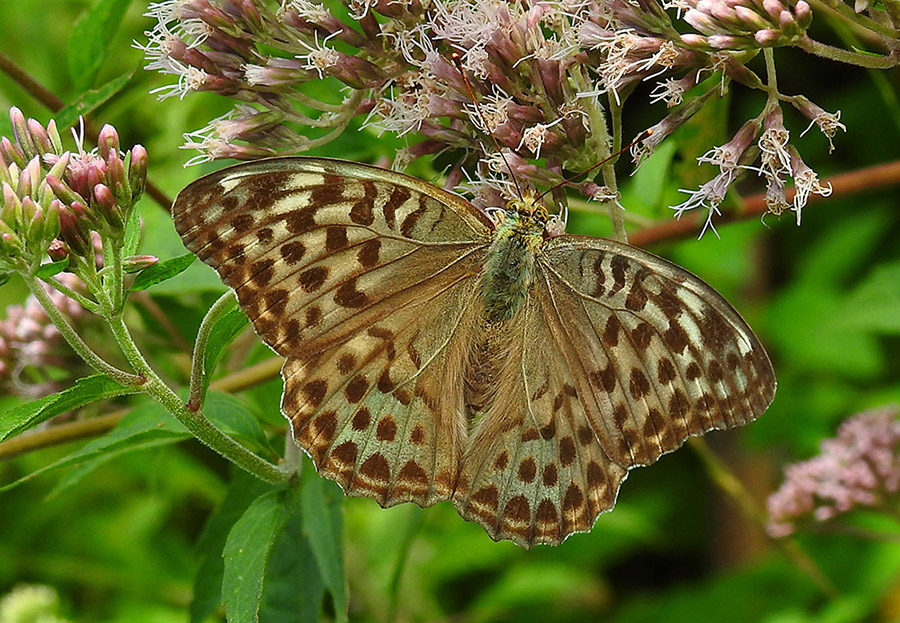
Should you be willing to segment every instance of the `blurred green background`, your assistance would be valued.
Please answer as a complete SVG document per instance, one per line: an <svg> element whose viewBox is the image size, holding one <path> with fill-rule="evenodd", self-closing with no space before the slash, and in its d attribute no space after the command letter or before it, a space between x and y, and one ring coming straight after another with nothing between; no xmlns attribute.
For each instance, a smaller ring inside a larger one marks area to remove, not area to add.
<svg viewBox="0 0 900 623"><path fill-rule="evenodd" d="M861 621L900 621L900 538L877 540L825 531L800 535L798 543L832 583L835 592L824 592L716 487L694 450L685 448L628 477L615 510L601 517L591 533L575 535L561 546L524 551L509 543L493 543L478 526L463 522L447 502L425 511L408 505L384 511L367 498L344 501L345 553L352 621L543 621L835 623ZM708 435L708 442L761 503L780 484L785 463L812 456L843 418L862 409L900 401L900 211L895 186L820 201L806 209L800 229L791 214L720 226L720 235L652 247L707 280L738 308L769 348L780 381L775 402L765 416L747 428ZM74 622L185 622L198 563L193 550L206 520L223 498L230 475L228 465L194 441L115 456L70 488L54 489L65 473L53 472L0 495L0 596L21 583L45 584L59 592L61 615ZM153 26L141 1L132 1L120 28L106 40L114 51L91 85L67 71L74 23L91 2L72 0L4 0L0 5L0 50L67 103L89 88L133 72L127 87L93 115L95 121L115 124L125 146L141 142L150 152L150 178L172 197L187 182L220 165L183 168L182 133L197 129L230 108L230 102L199 94L160 102L147 91L168 81L141 70L141 53L131 45ZM787 124L804 158L822 177L900 158L900 107L896 102L898 72L876 74L778 49L779 82L786 93L802 93L829 111L840 109L849 131L837 136L834 155L816 130L800 138L806 120L788 113ZM704 112L626 186L623 201L630 210L654 218L669 218L668 205L681 201L677 188L695 188L712 174L692 161L760 109L760 97L736 87L729 98ZM151 293L189 339L220 285L206 267L194 266L191 272ZM350 128L340 140L316 153L372 162L402 145L397 140ZM166 212L145 198L143 252L166 258L185 253ZM66 455L84 441L34 452L0 464L0 482L7 483ZM273 380L242 395L274 432L280 429L280 381ZM187 354L152 337L152 320L134 316L146 329L143 343L164 372L177 377ZM45 123L52 115L8 77L0 73L0 110L15 105ZM650 87L643 86L625 109L630 136L658 121L665 111L645 104ZM605 216L576 213L569 229L603 236L608 230ZM0 290L0 308L24 300L23 288L14 281ZM900 524L870 515L857 521L900 536ZM814 29L820 39L836 40L827 19L817 16ZM267 357L268 350L256 343L250 359ZM761 190L752 178L741 188L748 194ZM0 397L0 410L15 401ZM428 175L424 164L412 171Z"/></svg>

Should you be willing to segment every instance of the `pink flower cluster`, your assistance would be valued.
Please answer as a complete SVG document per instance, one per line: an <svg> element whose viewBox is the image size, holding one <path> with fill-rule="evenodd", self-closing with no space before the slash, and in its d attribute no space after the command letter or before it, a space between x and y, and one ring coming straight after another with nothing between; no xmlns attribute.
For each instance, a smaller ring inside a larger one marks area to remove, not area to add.
<svg viewBox="0 0 900 623"><path fill-rule="evenodd" d="M56 391L57 387L47 374L47 367L69 369L80 364L80 360L67 346L58 331L35 298L29 295L24 305L7 306L4 319L0 320L0 393L10 393L29 398L36 398ZM77 326L82 324L88 315L77 302L48 286L44 286L55 306ZM64 285L76 291L84 291L83 284L73 275L64 272L57 277Z"/></svg>
<svg viewBox="0 0 900 623"><path fill-rule="evenodd" d="M711 100L723 96L732 83L767 94L765 107L726 145L715 148L704 160L720 167L720 174L675 208L677 215L696 208L708 211L709 225L730 186L748 169L765 177L771 212L801 211L811 193L830 193L790 144L780 111L783 104L793 105L830 138L841 126L838 113L830 115L801 96L777 93L772 63L763 77L747 66L763 48L811 45L807 32L813 16L807 0L521 0L283 0L279 5L273 0L164 0L151 5L148 14L157 21L143 46L149 69L176 77L174 84L156 89L161 98L205 91L235 100L233 110L186 137L186 147L201 152L189 163L220 158L248 159L305 151L328 143L361 118L363 129L392 133L409 141L391 165L401 169L420 156L449 153L453 163L446 180L450 188L467 176L476 203L497 206L513 194L510 170L518 181L544 187L555 185L572 172L583 171L629 142L621 133L624 104L640 82L657 80L651 99L673 109L633 151L639 162ZM617 200L612 165L602 171L604 187L589 179L575 189L589 199ZM784 189L791 180L799 190L789 204ZM477 112L462 74L468 79L482 112Z"/></svg>
<svg viewBox="0 0 900 623"><path fill-rule="evenodd" d="M769 523L768 530L772 536L781 537L793 533L799 524L806 521L824 522L858 507L878 507L900 491L900 422L896 405L859 413L849 418L840 426L837 437L822 441L820 454L809 460L788 466L784 483L768 500Z"/></svg>

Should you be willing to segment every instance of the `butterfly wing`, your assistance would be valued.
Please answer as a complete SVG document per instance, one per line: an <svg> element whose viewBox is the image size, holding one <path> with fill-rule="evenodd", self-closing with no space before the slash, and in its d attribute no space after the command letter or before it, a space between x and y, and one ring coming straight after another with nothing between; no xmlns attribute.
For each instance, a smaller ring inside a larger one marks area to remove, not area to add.
<svg viewBox="0 0 900 623"><path fill-rule="evenodd" d="M549 240L540 259L542 306L557 345L565 354L570 374L591 426L608 457L623 468L651 464L663 454L679 447L688 436L748 423L763 413L772 401L776 386L774 372L765 350L747 324L723 297L693 274L650 253L609 240L577 236L562 236Z"/></svg>
<svg viewBox="0 0 900 623"><path fill-rule="evenodd" d="M338 481L350 495L368 495L386 506L409 500L425 506L450 497L466 425L462 401L462 372L480 274L491 232L490 220L463 199L414 178L378 168L329 159L281 158L230 167L191 183L178 197L172 210L176 226L186 246L217 271L225 283L235 289L241 306L264 341L287 360L282 371L286 385L281 408L292 424L294 436L324 474Z"/></svg>
<svg viewBox="0 0 900 623"><path fill-rule="evenodd" d="M774 397L775 376L765 351L744 321L720 295L694 275L656 256L610 240L562 235L547 241L538 257L535 283L523 308L511 322L512 339L509 359L498 377L496 397L466 449L454 502L461 515L484 526L493 539L509 539L527 548L536 543L557 544L574 532L589 531L598 515L614 506L618 489L631 467L646 465L680 446L688 436L747 423L762 413Z"/></svg>
<svg viewBox="0 0 900 623"><path fill-rule="evenodd" d="M579 400L567 359L544 317L540 289L534 291L505 329L508 342L501 347L508 354L498 376L496 393L467 445L453 502L462 517L481 524L492 538L510 540L526 548L538 544L559 544L571 533L589 531L600 512L613 508L620 485L628 470L612 462L599 443Z"/></svg>

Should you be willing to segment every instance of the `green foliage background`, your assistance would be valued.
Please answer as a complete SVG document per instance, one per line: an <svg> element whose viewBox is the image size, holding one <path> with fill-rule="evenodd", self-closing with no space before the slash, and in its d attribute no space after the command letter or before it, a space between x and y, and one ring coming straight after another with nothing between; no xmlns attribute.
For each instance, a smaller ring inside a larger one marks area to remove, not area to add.
<svg viewBox="0 0 900 623"><path fill-rule="evenodd" d="M493 543L478 526L463 522L448 503L424 511L408 505L384 511L370 500L343 499L336 487L307 470L296 500L241 475L178 429L138 444L121 428L102 441L68 443L0 463L0 483L6 484L79 451L75 458L0 495L0 595L22 582L46 584L60 592L63 616L78 622L161 623L200 620L218 604L222 560L214 551L239 556L265 550L276 526L285 525L271 557L265 587L224 574L226 593L263 592L262 622L333 620L346 590L352 621L545 621L829 623L900 620L900 543L827 532L802 535L798 542L836 588L825 593L716 488L698 457L687 447L632 475L623 487L616 510L601 517L591 534L575 535L560 547L524 551L510 543ZM703 277L733 302L768 345L779 377L779 392L768 414L746 429L709 435L709 442L760 502L779 484L784 463L812 455L845 416L865 408L900 401L900 212L895 189L875 189L809 206L798 229L791 214L720 227L721 236L666 244L653 248ZM152 24L138 0L4 0L0 5L0 49L67 104L126 75L128 83L90 116L117 126L124 146L140 142L150 150L150 178L172 196L186 183L220 164L182 169L181 134L228 110L230 103L207 95L158 101L147 91L165 82L141 69L141 53L132 46ZM797 139L806 123L797 116L786 120L806 161L823 176L899 158L900 122L896 73L874 74L813 59L793 50L776 50L783 90L806 95L828 110L841 109L849 132L836 138L837 151L829 157L826 140L814 131ZM622 200L629 209L655 219L667 218L680 188L695 187L710 177L692 158L726 139L761 104L736 88L727 104L706 111L630 181ZM272 454L281 442L280 381L274 380L234 397L220 396L219 423L261 452ZM149 291L189 341L221 286L211 271L197 263L182 275ZM166 213L145 197L143 252L170 259L185 252ZM391 152L399 143L352 129L319 153L370 162ZM156 336L152 318L131 316L155 365L169 378L183 381L185 353ZM0 110L14 104L42 122L51 114L10 79L0 73ZM664 112L638 103L625 120L634 133L654 123ZM605 235L606 217L576 212L570 230ZM897 535L900 524L869 515L859 525ZM0 290L2 306L24 300L24 289L15 281ZM161 417L152 405L133 410L128 421L140 429L142 417ZM258 342L251 350L250 362L270 356ZM815 27L828 40L828 19L817 15ZM0 396L0 412L13 408L17 399ZM251 571L260 560L241 559L240 566ZM228 531L243 512L243 530ZM95 19L79 19L93 7ZM632 99L647 99L643 88Z"/></svg>

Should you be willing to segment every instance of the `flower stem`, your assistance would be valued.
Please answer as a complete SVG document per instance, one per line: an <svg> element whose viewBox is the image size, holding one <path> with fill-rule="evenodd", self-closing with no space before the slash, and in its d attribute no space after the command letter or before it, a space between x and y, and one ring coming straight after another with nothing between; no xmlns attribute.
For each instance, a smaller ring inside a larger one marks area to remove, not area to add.
<svg viewBox="0 0 900 623"><path fill-rule="evenodd" d="M8 459L21 454L83 438L103 435L116 426L121 419L128 413L130 409L121 409L108 414L84 420L56 424L46 429L37 430L27 435L14 437L0 443L0 460ZM210 389L226 392L235 392L258 385L277 376L284 360L276 356L242 370L211 382Z"/></svg>
<svg viewBox="0 0 900 623"><path fill-rule="evenodd" d="M735 501L746 518L758 526L765 532L766 516L762 508L758 505L744 485L710 448L702 437L693 437L688 440L690 446L700 458L712 480L729 496ZM837 594L836 588L818 566L795 541L788 539L771 539L781 549L793 565L806 574L826 595L833 596Z"/></svg>
<svg viewBox="0 0 900 623"><path fill-rule="evenodd" d="M612 141L611 153L619 152L622 142L622 105L611 100L609 104ZM625 226L623 211L619 206L617 201L613 200L608 202L608 210L613 227L614 237L618 242L628 243L628 235ZM608 187L611 194L617 197L617 182L614 165L618 158L614 157L601 167L604 185Z"/></svg>
<svg viewBox="0 0 900 623"><path fill-rule="evenodd" d="M96 302L91 300L68 287L54 277L44 279L47 284L54 288L66 296L73 299L89 312L100 315L102 313L102 309Z"/></svg>
<svg viewBox="0 0 900 623"><path fill-rule="evenodd" d="M60 333L70 346L91 368L100 373L105 374L122 385L129 387L142 387L146 381L140 376L131 374L117 368L106 361L90 348L77 333L68 320L55 305L41 283L35 277L25 277L24 280L31 293L40 304Z"/></svg>
<svg viewBox="0 0 900 623"><path fill-rule="evenodd" d="M258 456L219 429L203 415L201 410L192 411L159 377L146 361L134 341L123 320L120 313L108 319L113 335L129 362L146 380L143 390L151 396L165 408L200 441L238 466L265 481L276 484L286 482L289 476L285 471Z"/></svg>
<svg viewBox="0 0 900 623"><path fill-rule="evenodd" d="M853 52L815 41L807 36L799 40L796 45L807 52L824 58L871 69L888 69L896 67L900 62L893 56L886 56Z"/></svg>
<svg viewBox="0 0 900 623"><path fill-rule="evenodd" d="M219 319L228 311L233 308L235 301L234 292L230 290L224 294L212 305L203 319L199 328L192 355L188 409L198 409L202 407L206 391L204 380L208 372L205 367L208 342L212 328Z"/></svg>

